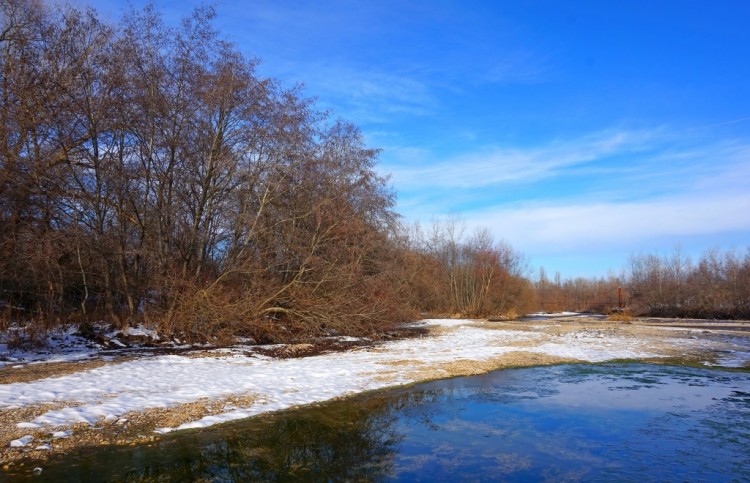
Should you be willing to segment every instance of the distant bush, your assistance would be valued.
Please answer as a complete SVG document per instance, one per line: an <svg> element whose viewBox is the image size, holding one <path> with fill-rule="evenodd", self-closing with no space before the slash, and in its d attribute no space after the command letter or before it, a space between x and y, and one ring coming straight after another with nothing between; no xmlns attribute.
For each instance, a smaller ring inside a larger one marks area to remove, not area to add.
<svg viewBox="0 0 750 483"><path fill-rule="evenodd" d="M626 322L630 322L633 317L629 310L625 309L619 309L617 310L611 311L607 314L608 316L608 320L613 321Z"/></svg>

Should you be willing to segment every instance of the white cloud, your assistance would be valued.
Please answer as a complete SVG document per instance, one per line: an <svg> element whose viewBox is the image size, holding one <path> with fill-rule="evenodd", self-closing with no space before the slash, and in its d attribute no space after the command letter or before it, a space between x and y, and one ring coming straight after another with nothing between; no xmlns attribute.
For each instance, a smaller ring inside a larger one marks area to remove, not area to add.
<svg viewBox="0 0 750 483"><path fill-rule="evenodd" d="M609 247L632 247L649 240L668 238L678 241L686 237L733 232L750 232L750 192L737 191L728 193L702 193L622 203L595 202L584 204L540 204L530 203L516 207L491 208L467 214L467 220L470 225L488 226L498 235L503 237L523 250L563 253L572 250L584 251L588 248L599 250Z"/></svg>

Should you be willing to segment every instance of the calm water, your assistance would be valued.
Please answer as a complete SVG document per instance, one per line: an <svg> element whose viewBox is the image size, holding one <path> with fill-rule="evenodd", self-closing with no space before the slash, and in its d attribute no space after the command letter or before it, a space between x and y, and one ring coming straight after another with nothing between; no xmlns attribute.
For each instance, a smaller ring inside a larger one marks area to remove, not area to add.
<svg viewBox="0 0 750 483"><path fill-rule="evenodd" d="M50 463L35 481L344 481L546 481L750 481L750 373L639 364L611 364L607 365L568 365L499 371L481 376L445 380L240 422L217 429L180 433L150 447L88 451Z"/></svg>

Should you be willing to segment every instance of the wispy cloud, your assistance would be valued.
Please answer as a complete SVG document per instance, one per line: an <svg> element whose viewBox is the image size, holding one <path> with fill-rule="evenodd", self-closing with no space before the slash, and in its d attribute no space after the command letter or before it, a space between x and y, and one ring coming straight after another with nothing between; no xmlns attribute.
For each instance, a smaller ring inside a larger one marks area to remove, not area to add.
<svg viewBox="0 0 750 483"><path fill-rule="evenodd" d="M486 61L484 68L484 73L477 77L481 82L506 85L511 84L531 84L541 82L547 77L549 68L548 61L544 56L526 50L517 50L506 54L501 58Z"/></svg>
<svg viewBox="0 0 750 483"><path fill-rule="evenodd" d="M620 131L613 130L588 135L578 139L565 141L558 140L542 146L529 148L513 147L487 147L471 153L463 154L441 161L415 165L410 159L399 156L395 163L386 164L385 169L391 169L395 183L408 189L422 186L468 188L511 183L531 182L558 175L564 169L601 161L607 158L651 149L656 133L652 131Z"/></svg>
<svg viewBox="0 0 750 483"><path fill-rule="evenodd" d="M403 10L412 11L416 6L379 3L352 3L345 0L335 0L328 2L283 2L260 0L249 7L239 2L223 5L221 9L228 17L224 21L231 25L230 29L241 44L251 46L262 60L259 70L262 74L281 79L288 84L299 82L305 84L305 93L316 98L320 107L359 124L381 124L403 116L424 116L436 102L436 97L420 71L418 60L407 62L394 55L386 62L381 56L390 54L394 35L404 36ZM380 60L376 63L372 62L373 57Z"/></svg>
<svg viewBox="0 0 750 483"><path fill-rule="evenodd" d="M361 123L381 123L403 115L412 116L424 116L434 108L437 102L428 85L409 75L364 68L326 63L322 63L304 65L306 83L312 92L316 94L323 105L329 104L335 106L337 114Z"/></svg>

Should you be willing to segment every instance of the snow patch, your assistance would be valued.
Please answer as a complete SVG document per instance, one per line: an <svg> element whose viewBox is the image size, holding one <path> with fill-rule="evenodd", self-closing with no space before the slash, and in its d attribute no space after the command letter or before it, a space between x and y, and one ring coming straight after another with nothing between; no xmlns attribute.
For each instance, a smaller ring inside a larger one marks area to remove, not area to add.
<svg viewBox="0 0 750 483"><path fill-rule="evenodd" d="M578 312L570 312L565 311L561 312L550 313L546 312L540 312L528 314L523 317L553 317L574 316L584 315L586 316L590 314L582 314Z"/></svg>
<svg viewBox="0 0 750 483"><path fill-rule="evenodd" d="M23 422L16 424L17 425L15 426L21 429L37 429L41 427L39 424L32 423L27 422Z"/></svg>
<svg viewBox="0 0 750 483"><path fill-rule="evenodd" d="M15 440L10 441L10 447L16 447L18 448L27 446L30 443L34 440L34 437L30 435L27 435Z"/></svg>

